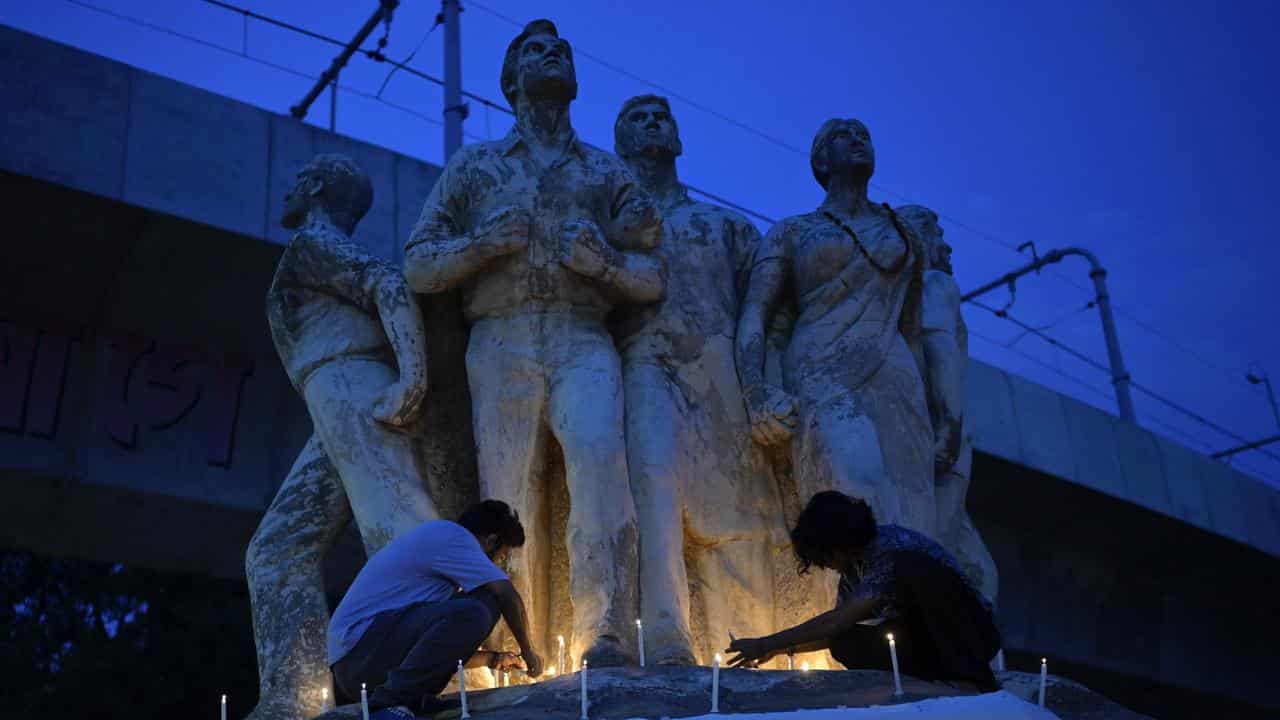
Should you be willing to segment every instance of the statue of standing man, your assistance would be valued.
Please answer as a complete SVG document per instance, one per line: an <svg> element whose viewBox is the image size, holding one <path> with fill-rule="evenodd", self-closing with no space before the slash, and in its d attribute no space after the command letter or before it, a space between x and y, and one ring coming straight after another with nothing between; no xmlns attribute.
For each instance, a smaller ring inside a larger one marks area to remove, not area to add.
<svg viewBox="0 0 1280 720"><path fill-rule="evenodd" d="M471 326L466 361L482 496L508 501L523 517L531 541L510 560L513 579L527 600L534 643L548 643L550 543L549 489L542 475L549 443L555 441L562 451L571 503L565 539L574 619L572 654L597 666L623 664L633 656L637 602L637 526L627 467L621 365L604 318L617 303L658 301L665 291L662 263L649 252L661 242L662 226L657 210L617 159L578 141L570 122L569 105L578 92L572 50L549 20L530 22L508 47L501 73L502 91L515 111L516 125L503 140L465 146L451 158L429 196L406 248L404 273L412 289L423 294L462 288L464 316Z"/></svg>
<svg viewBox="0 0 1280 720"><path fill-rule="evenodd" d="M784 536L780 495L762 454L751 442L749 422L736 373L733 342L739 303L761 234L746 218L718 206L692 200L676 173L676 158L683 152L678 130L667 99L649 94L629 99L621 108L614 127L616 151L660 207L666 226L660 252L668 271L666 298L660 303L624 307L616 312L615 329L623 359L629 465L640 529L641 611L650 663L665 664L709 663L713 653L727 645L730 631L751 636L773 632L774 614L771 544ZM690 584L698 589L691 601Z"/></svg>

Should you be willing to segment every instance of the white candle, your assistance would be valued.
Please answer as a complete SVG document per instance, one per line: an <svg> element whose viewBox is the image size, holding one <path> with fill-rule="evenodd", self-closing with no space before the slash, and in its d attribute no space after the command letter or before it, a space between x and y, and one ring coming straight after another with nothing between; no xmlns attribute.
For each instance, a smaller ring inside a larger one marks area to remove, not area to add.
<svg viewBox="0 0 1280 720"><path fill-rule="evenodd" d="M558 635L558 644L559 648L558 653L558 673L562 676L565 672L565 640L563 635Z"/></svg>
<svg viewBox="0 0 1280 720"><path fill-rule="evenodd" d="M898 658L896 652L896 643L892 633L887 634L891 658L895 688L894 695L902 695L903 691L900 678Z"/></svg>
<svg viewBox="0 0 1280 720"><path fill-rule="evenodd" d="M643 629L642 620L638 618L635 622L637 628L637 632L639 653L639 665L641 668L645 667L645 650Z"/></svg>
<svg viewBox="0 0 1280 720"><path fill-rule="evenodd" d="M322 710L327 711L329 708L328 688L322 688Z"/></svg>
<svg viewBox="0 0 1280 720"><path fill-rule="evenodd" d="M1003 654L1003 649L1000 649L997 654L996 659L997 671L1003 672L1006 670L1004 653Z"/></svg>
<svg viewBox="0 0 1280 720"><path fill-rule="evenodd" d="M221 695L220 710L220 714L221 720L227 720L227 697L226 693Z"/></svg>
<svg viewBox="0 0 1280 720"><path fill-rule="evenodd" d="M504 687L510 687L510 677L508 671L504 671L502 674L502 682Z"/></svg>
<svg viewBox="0 0 1280 720"><path fill-rule="evenodd" d="M718 705L719 676L720 670L720 663L721 659L718 653L714 655L712 670L711 708L710 712L714 714L719 712Z"/></svg>
<svg viewBox="0 0 1280 720"><path fill-rule="evenodd" d="M1040 707L1045 707L1047 675L1047 658L1042 658L1042 662L1040 672L1040 677L1038 703Z"/></svg>
<svg viewBox="0 0 1280 720"><path fill-rule="evenodd" d="M461 711L460 718L469 718L468 706L465 682L465 677L463 661L459 659L457 665L459 687L461 706Z"/></svg>
<svg viewBox="0 0 1280 720"><path fill-rule="evenodd" d="M362 720L369 720L369 713L367 692L366 688L366 684L362 682L361 685L361 698Z"/></svg>
<svg viewBox="0 0 1280 720"><path fill-rule="evenodd" d="M588 720L587 674L588 664L586 660L583 660L581 674L581 716L580 720Z"/></svg>
<svg viewBox="0 0 1280 720"><path fill-rule="evenodd" d="M794 653L788 653L787 658L787 669L793 672L795 668L794 665Z"/></svg>

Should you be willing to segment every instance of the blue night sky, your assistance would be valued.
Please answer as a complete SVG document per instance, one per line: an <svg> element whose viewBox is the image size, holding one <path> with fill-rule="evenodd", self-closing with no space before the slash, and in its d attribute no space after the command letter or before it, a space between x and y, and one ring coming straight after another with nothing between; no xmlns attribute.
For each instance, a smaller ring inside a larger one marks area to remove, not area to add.
<svg viewBox="0 0 1280 720"><path fill-rule="evenodd" d="M1274 235L1274 169L1280 159L1280 104L1276 92L1277 2L788 2L604 2L463 0L463 88L501 103L498 80L502 51L517 29L505 19L552 18L576 49L580 90L573 123L584 139L610 149L615 111L629 95L655 91L638 77L691 101L672 102L684 138L683 179L773 218L808 211L822 199L806 162L812 134L826 117L855 115L869 125L878 150L873 199L926 204L941 212L962 288L974 287L1027 261L1011 248L1032 239L1041 251L1075 244L1093 250L1107 267L1126 361L1135 381L1250 440L1280 433L1261 386L1247 384L1245 372L1269 373L1280 385L1279 238ZM195 0L8 0L0 5L0 22L283 114L304 95L312 80L238 56L247 45L248 56L316 76L336 53L334 47L251 21L246 36L241 16ZM378 102L372 99L389 68L357 57L342 76L337 130L438 164L442 156L441 89L400 72ZM976 307L966 306L972 355L1114 413L1108 376ZM1083 260L1070 261L1021 282L1012 314L1094 359L1107 358ZM347 40L376 6L375 0L231 0L260 13ZM1204 453L1240 443L1135 392L1139 423ZM396 13L387 54L402 60L423 37L439 7L438 1L406 0ZM475 105L466 126L470 141L505 134L510 117ZM1236 458L1235 466L1280 484L1280 443L1267 456L1253 451ZM416 69L442 76L442 32L435 32L411 62ZM223 52L86 8L85 3L231 49ZM328 126L328 95L322 96L307 121ZM1008 297L1001 291L984 299L997 307Z"/></svg>

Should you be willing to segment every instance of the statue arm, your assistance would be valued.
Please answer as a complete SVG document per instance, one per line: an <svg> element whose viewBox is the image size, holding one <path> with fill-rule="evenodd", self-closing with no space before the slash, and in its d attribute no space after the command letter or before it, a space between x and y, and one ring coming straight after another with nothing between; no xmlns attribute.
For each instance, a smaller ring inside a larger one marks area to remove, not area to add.
<svg viewBox="0 0 1280 720"><path fill-rule="evenodd" d="M377 318L393 351L399 371L399 380L384 392L372 409L376 418L393 426L403 426L415 417L427 390L427 370L425 328L420 310L404 280L394 267L345 238L318 236L300 232L293 242L293 258L298 270L305 270L305 284L353 303Z"/></svg>
<svg viewBox="0 0 1280 720"><path fill-rule="evenodd" d="M665 296L666 268L660 257L655 253L637 250L620 250L608 241L595 223L584 219L565 223L562 228L560 248L560 262L576 273L599 281L623 302L646 303L659 301Z"/></svg>
<svg viewBox="0 0 1280 720"><path fill-rule="evenodd" d="M949 275L930 273L925 282L922 312L922 341L925 380L936 445L935 455L940 465L948 468L958 455L960 449L965 399L965 375L967 359L958 339L960 294L958 288Z"/></svg>
<svg viewBox="0 0 1280 720"><path fill-rule="evenodd" d="M770 386L765 379L765 364L770 322L787 285L789 267L780 228L775 228L762 243L751 271L739 318L735 340L735 358L744 399L751 420L753 440L762 445L774 445L784 442L791 434L797 423L795 401L780 388Z"/></svg>
<svg viewBox="0 0 1280 720"><path fill-rule="evenodd" d="M413 292L426 294L443 292L457 287L474 275L495 258L518 251L527 246L529 214L512 207L499 208L468 231L469 195L462 179L467 153L461 150L451 160L429 194L419 218L405 246L403 274Z"/></svg>

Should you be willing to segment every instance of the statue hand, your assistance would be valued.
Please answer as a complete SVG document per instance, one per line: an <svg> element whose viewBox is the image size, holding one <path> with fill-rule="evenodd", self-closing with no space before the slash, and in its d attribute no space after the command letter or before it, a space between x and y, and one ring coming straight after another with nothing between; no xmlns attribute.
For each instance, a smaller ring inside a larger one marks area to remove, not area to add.
<svg viewBox="0 0 1280 720"><path fill-rule="evenodd" d="M797 424L797 410L795 400L782 389L768 385L747 392L747 404L750 417L752 438L759 444L767 446L781 444L791 437Z"/></svg>
<svg viewBox="0 0 1280 720"><path fill-rule="evenodd" d="M599 227L593 222L584 219L565 222L561 227L561 233L557 259L561 264L579 274L591 278L601 278L613 263L616 250L609 245Z"/></svg>
<svg viewBox="0 0 1280 720"><path fill-rule="evenodd" d="M529 211L513 206L506 206L493 211L480 223L474 235L478 246L496 255L504 255L518 252L527 247L532 219Z"/></svg>
<svg viewBox="0 0 1280 720"><path fill-rule="evenodd" d="M421 413L426 391L425 383L412 383L396 382L382 392L374 402L371 411L375 420L395 430L403 431L417 419Z"/></svg>
<svg viewBox="0 0 1280 720"><path fill-rule="evenodd" d="M935 476L939 477L951 470L958 459L962 439L962 430L960 421L943 422L940 427L935 429L934 461L935 467Z"/></svg>

